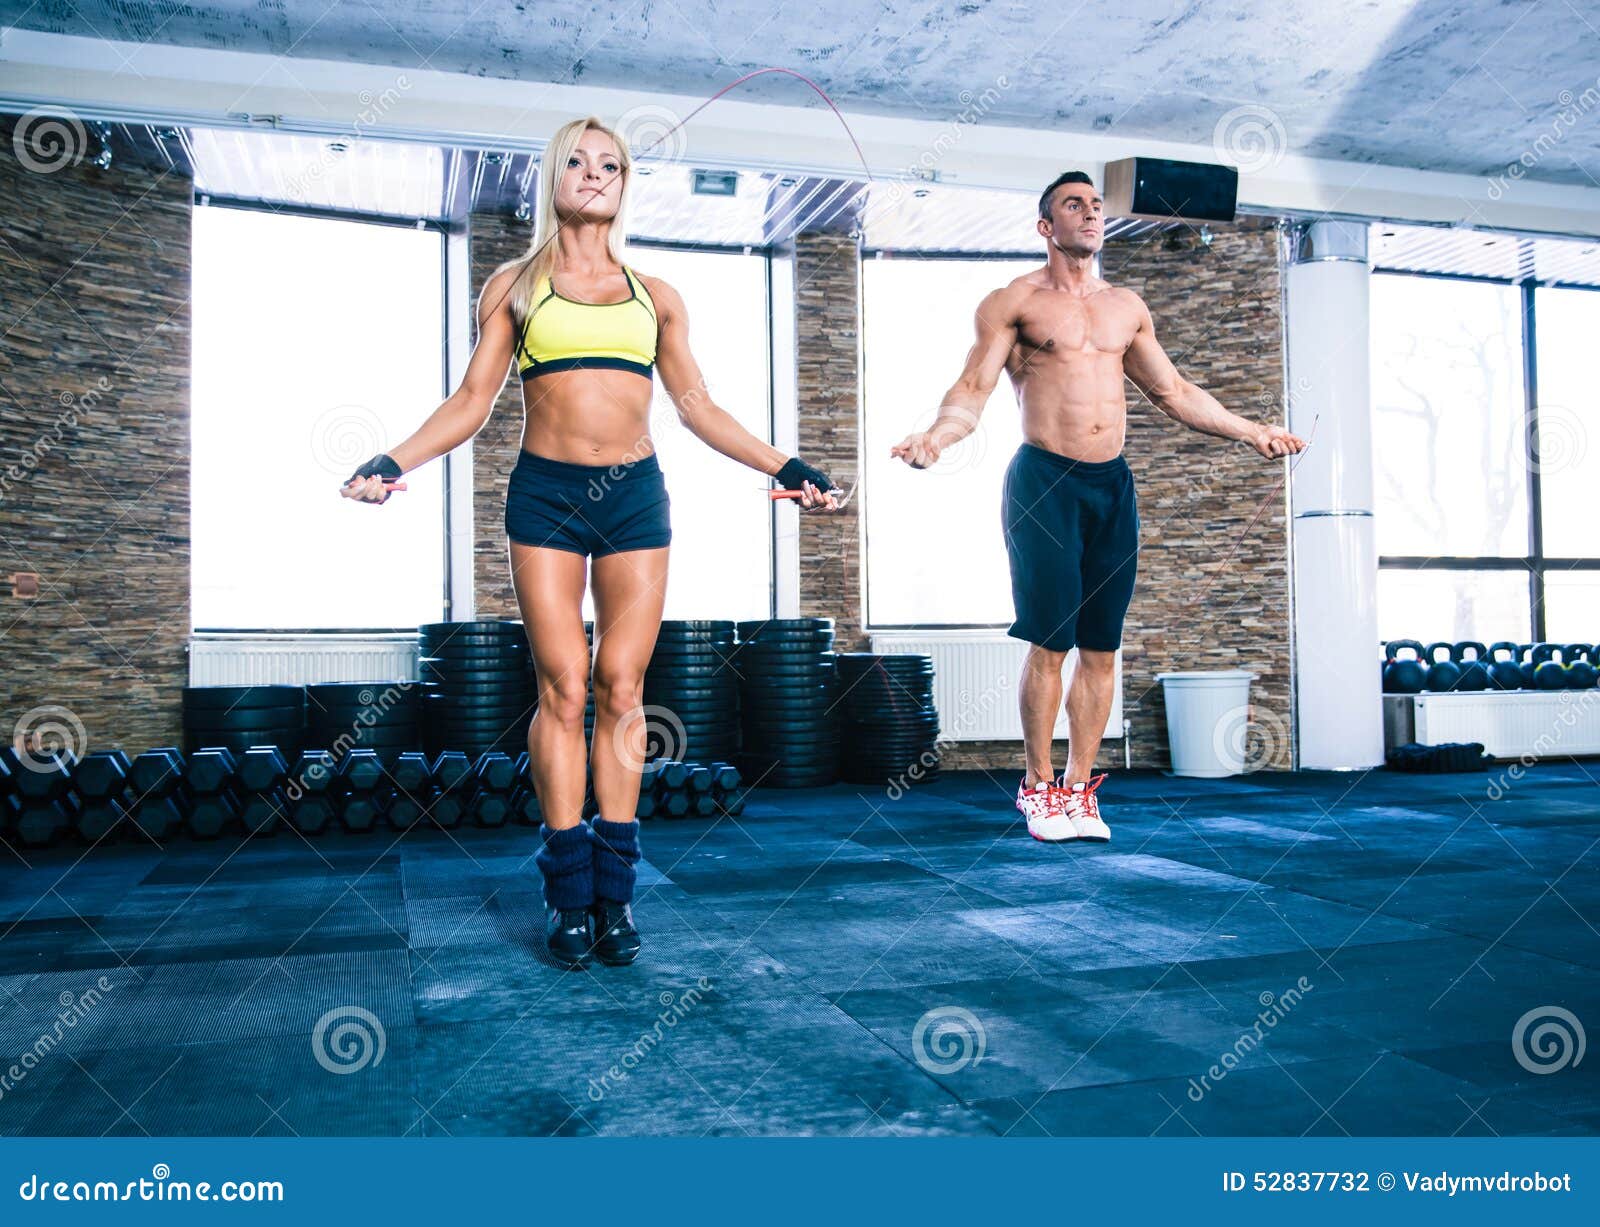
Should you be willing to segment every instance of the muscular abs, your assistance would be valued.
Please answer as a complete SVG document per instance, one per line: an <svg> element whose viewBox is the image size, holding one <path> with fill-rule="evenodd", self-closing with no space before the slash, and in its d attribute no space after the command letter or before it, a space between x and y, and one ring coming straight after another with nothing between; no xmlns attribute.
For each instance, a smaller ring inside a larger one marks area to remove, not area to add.
<svg viewBox="0 0 1600 1227"><path fill-rule="evenodd" d="M1047 450L1089 462L1110 460L1122 452L1126 419L1123 356L1138 330L1140 318L1133 293L1108 287L1084 297L1038 288L1022 301L1016 321L1016 341L1006 359L1006 369L1018 394L1025 440Z"/></svg>

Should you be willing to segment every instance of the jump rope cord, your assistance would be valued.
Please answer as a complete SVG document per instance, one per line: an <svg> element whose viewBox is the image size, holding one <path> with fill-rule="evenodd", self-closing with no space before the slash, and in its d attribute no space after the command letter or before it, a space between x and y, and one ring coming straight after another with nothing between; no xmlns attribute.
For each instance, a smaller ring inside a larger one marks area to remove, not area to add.
<svg viewBox="0 0 1600 1227"><path fill-rule="evenodd" d="M708 97L635 155L644 156L661 144L714 102L757 77L770 73L779 73L799 80L813 90L826 104L841 124L855 151L869 183L876 181L864 152L848 121L827 92L808 76L787 67L767 66L749 72L737 78ZM1278 496L1300 461L1291 459L1268 495L1263 499L1245 527L1235 538L1222 564L1197 596L1187 603L1190 607L1204 600L1267 508ZM1318 416L1314 420L1303 450L1299 455L1301 461L1314 440ZM524 258L525 267L556 237L553 232L539 248ZM841 502L841 507L850 501L859 485L859 480ZM511 291L509 285L495 306L496 311Z"/></svg>
<svg viewBox="0 0 1600 1227"><path fill-rule="evenodd" d="M1316 414L1304 446L1297 458L1284 457L1291 462L1286 464L1273 488L1261 502L1245 527L1236 537L1227 555L1200 593L1185 604L1192 607L1204 600L1266 509L1278 496L1283 489L1288 479L1299 466L1313 443L1320 414Z"/></svg>

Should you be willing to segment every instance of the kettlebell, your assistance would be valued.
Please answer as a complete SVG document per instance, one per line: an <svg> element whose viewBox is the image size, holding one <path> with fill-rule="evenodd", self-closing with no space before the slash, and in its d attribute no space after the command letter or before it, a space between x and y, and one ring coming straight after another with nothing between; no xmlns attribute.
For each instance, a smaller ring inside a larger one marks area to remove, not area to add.
<svg viewBox="0 0 1600 1227"><path fill-rule="evenodd" d="M1426 682L1426 668L1423 662L1423 648L1420 642L1415 640L1394 640L1384 646L1388 659L1383 670L1383 689L1385 693L1413 694L1421 692ZM1411 651L1412 656L1408 658L1400 656L1401 651Z"/></svg>
<svg viewBox="0 0 1600 1227"><path fill-rule="evenodd" d="M1488 650L1484 644L1476 641L1460 641L1452 646L1452 659L1461 666L1461 675L1455 689L1462 691L1482 691L1488 689L1490 682L1487 664Z"/></svg>
<svg viewBox="0 0 1600 1227"><path fill-rule="evenodd" d="M1533 644L1532 657L1534 664L1534 683L1536 688L1542 690L1558 690L1567 688L1567 670L1565 664L1554 659L1561 650L1558 645L1547 643Z"/></svg>
<svg viewBox="0 0 1600 1227"><path fill-rule="evenodd" d="M1461 678L1461 667L1450 657L1454 647L1449 642L1441 641L1429 645L1424 652L1424 658L1427 663L1425 686L1429 692L1446 692L1456 688ZM1443 658L1438 654L1443 650Z"/></svg>
<svg viewBox="0 0 1600 1227"><path fill-rule="evenodd" d="M1534 658L1533 654L1537 645L1530 643L1524 643L1518 646L1517 660L1522 679L1522 688L1529 689L1535 688L1535 670L1537 662Z"/></svg>
<svg viewBox="0 0 1600 1227"><path fill-rule="evenodd" d="M1508 691L1520 689L1522 685L1522 673L1516 661L1519 650L1517 643L1509 641L1499 641L1489 646L1489 655L1491 659L1488 670L1491 685L1495 690ZM1502 658L1501 652L1509 653Z"/></svg>
<svg viewBox="0 0 1600 1227"><path fill-rule="evenodd" d="M1592 689L1600 679L1600 672L1593 663L1595 649L1594 645L1576 643L1565 645L1562 649L1563 658L1567 661L1566 678L1568 687L1572 689Z"/></svg>

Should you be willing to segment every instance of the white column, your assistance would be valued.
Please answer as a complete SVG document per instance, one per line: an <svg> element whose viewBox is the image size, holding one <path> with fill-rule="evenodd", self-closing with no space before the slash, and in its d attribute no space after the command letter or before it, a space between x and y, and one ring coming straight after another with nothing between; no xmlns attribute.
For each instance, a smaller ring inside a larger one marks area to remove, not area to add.
<svg viewBox="0 0 1600 1227"><path fill-rule="evenodd" d="M1353 771L1383 764L1383 741L1376 602L1377 559L1374 522L1370 376L1368 225L1360 222L1321 221L1291 231L1290 261L1285 274L1286 355L1290 430L1313 443L1295 466L1290 493L1293 568L1295 701L1299 768Z"/></svg>

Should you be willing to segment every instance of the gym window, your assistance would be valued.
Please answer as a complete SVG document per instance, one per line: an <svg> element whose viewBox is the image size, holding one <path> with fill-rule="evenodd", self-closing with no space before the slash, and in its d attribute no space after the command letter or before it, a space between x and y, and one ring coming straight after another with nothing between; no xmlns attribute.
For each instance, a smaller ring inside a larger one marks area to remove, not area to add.
<svg viewBox="0 0 1600 1227"><path fill-rule="evenodd" d="M1008 625L1014 618L1008 567L1000 519L1001 488L1006 467L1022 440L1020 412L1008 377L1001 378L973 434L943 454L938 465L919 473L888 454L892 446L913 431L929 428L973 341L973 313L986 294L1039 265L1039 259L869 258L862 262L863 454L867 622L872 627L991 627Z"/></svg>
<svg viewBox="0 0 1600 1227"><path fill-rule="evenodd" d="M772 504L763 495L769 483L762 475L718 453L683 427L658 377L650 427L672 503L673 544L664 618L760 619L772 616L773 569ZM629 258L643 274L664 279L683 297L690 323L690 344L714 400L758 438L772 441L772 424L769 261L766 254L634 245ZM592 612L592 597L586 595L586 608Z"/></svg>
<svg viewBox="0 0 1600 1227"><path fill-rule="evenodd" d="M1585 388L1586 341L1600 325L1600 291L1465 277L1377 272L1372 277L1371 317L1380 639L1591 642L1600 634L1600 561L1587 528L1584 494L1600 482L1600 456L1589 445L1595 410Z"/></svg>
<svg viewBox="0 0 1600 1227"><path fill-rule="evenodd" d="M193 212L192 471L192 615L196 629L306 629L405 628L444 617L446 556L443 465L429 465L407 476L408 489L379 509L343 502L337 487L359 463L403 439L444 396L444 235L437 229L212 204Z"/></svg>

